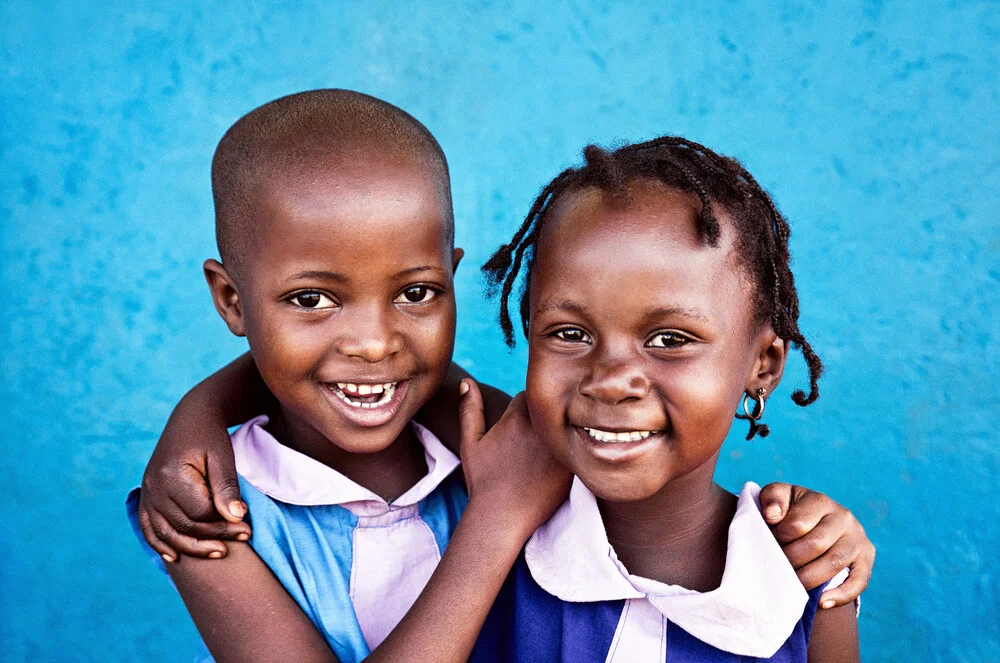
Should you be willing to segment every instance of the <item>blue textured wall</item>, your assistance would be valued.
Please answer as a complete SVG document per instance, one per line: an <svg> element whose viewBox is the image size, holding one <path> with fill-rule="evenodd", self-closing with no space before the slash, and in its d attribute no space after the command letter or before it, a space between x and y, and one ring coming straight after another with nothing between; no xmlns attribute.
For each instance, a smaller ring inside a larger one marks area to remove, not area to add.
<svg viewBox="0 0 1000 663"><path fill-rule="evenodd" d="M730 440L720 473L727 484L780 477L827 491L859 514L880 551L874 582L865 597L861 629L867 661L1000 660L997 530L998 416L1000 237L996 206L1000 184L997 120L1000 13L996 2L818 2L613 3L582 0L537 11L530 2L400 3L182 3L51 3L10 0L0 4L0 237L2 241L0 420L0 656L6 660L187 660L194 631L180 601L142 558L122 518L123 493L136 481L170 408L188 386L242 350L213 312L198 265L214 252L208 166L215 142L237 117L269 99L306 88L344 85L383 97L415 114L436 133L452 162L459 242L469 254L461 272L458 359L481 377L515 390L523 378L524 352L505 353L474 267L513 229L541 184L578 157L583 144L679 132L744 159L790 217L805 328L829 366L820 402L802 411L784 397L805 378L797 359L769 410L774 435L761 442Z"/></svg>

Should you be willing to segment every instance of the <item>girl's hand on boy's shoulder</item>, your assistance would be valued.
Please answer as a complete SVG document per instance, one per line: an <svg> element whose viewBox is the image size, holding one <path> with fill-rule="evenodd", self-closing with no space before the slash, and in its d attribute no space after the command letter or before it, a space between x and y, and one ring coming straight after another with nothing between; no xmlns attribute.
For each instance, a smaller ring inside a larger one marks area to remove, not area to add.
<svg viewBox="0 0 1000 663"><path fill-rule="evenodd" d="M784 483L773 483L764 487L759 496L765 519L806 589L813 589L832 579L845 568L849 569L849 577L839 586L824 592L819 602L822 608L839 607L855 601L865 589L871 577L876 552L863 527L854 514L825 495L805 488Z"/></svg>
<svg viewBox="0 0 1000 663"><path fill-rule="evenodd" d="M461 456L471 503L483 504L503 515L505 521L519 526L525 539L539 526L547 520L566 499L572 479L571 473L557 461L535 435L528 415L523 393L516 395L497 423L486 432L483 397L474 379L464 379L460 388Z"/></svg>
<svg viewBox="0 0 1000 663"><path fill-rule="evenodd" d="M146 541L168 562L176 562L179 554L202 558L222 558L228 553L224 541L247 541L251 535L251 527L241 519L246 514L246 505L241 499L231 442L224 428L213 440L211 428L205 428L193 443L191 437L171 428L169 422L147 466L143 477L138 515L139 523Z"/></svg>

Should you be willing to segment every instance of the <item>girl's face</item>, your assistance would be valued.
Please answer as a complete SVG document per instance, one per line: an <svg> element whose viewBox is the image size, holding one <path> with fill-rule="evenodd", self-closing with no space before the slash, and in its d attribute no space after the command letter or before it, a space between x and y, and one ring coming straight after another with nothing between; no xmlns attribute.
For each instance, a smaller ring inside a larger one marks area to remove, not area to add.
<svg viewBox="0 0 1000 663"><path fill-rule="evenodd" d="M625 204L593 187L565 195L550 212L539 241L530 289L529 359L526 397L533 425L552 452L600 498L613 501L635 501L653 495L670 481L703 467L710 474L744 391L776 386L784 364L784 345L768 326L754 322L752 286L733 253L733 232L724 219L719 247L705 246L697 231L698 198L644 179L631 184L631 203Z"/></svg>

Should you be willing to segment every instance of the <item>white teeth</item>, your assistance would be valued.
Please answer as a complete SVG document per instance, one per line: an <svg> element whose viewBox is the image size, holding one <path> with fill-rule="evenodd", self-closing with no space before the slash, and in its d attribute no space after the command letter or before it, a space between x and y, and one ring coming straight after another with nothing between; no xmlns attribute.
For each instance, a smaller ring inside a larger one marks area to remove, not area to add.
<svg viewBox="0 0 1000 663"><path fill-rule="evenodd" d="M356 385L352 383L334 383L335 387L331 389L340 399L353 407L365 409L375 409L385 405L391 401L395 393L398 383L386 383L370 385ZM379 400L372 402L360 402L352 400L351 396L367 396L369 395L380 395Z"/></svg>
<svg viewBox="0 0 1000 663"><path fill-rule="evenodd" d="M619 433L589 428L583 428L591 437L600 442L611 443L633 442L648 438L654 432L650 431L641 431L621 432Z"/></svg>

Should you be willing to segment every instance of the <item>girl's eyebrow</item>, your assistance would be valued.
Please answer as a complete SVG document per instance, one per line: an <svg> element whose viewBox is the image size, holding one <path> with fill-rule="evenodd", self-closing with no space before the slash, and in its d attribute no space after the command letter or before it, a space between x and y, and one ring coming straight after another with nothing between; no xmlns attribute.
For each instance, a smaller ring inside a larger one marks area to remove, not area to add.
<svg viewBox="0 0 1000 663"><path fill-rule="evenodd" d="M577 314L583 316L585 313L585 308L582 306L570 300L556 300L539 307L535 314L539 314L551 311L563 311Z"/></svg>
<svg viewBox="0 0 1000 663"><path fill-rule="evenodd" d="M707 316L702 313L698 310L680 307L659 307L650 311L646 316L651 319L676 316L684 317L694 319L705 322L709 321Z"/></svg>

